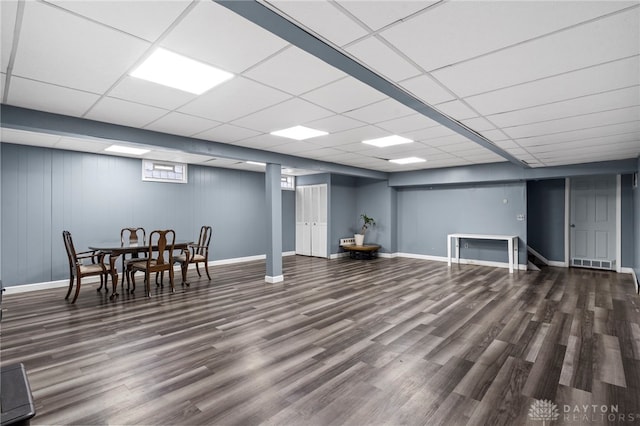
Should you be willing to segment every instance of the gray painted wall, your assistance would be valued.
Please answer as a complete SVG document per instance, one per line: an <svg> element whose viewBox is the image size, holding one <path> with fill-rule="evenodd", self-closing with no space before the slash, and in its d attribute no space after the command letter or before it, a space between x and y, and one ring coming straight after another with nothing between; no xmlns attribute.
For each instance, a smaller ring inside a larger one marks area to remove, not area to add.
<svg viewBox="0 0 640 426"><path fill-rule="evenodd" d="M397 252L396 235L397 225L395 211L397 207L395 202L395 198L396 189L388 187L388 181L380 181L360 178L358 181L356 214L354 220L354 231L359 231L363 223L359 216L363 213L375 219L376 224L367 230L365 236L365 243L373 243L381 245L380 251L384 253Z"/></svg>
<svg viewBox="0 0 640 426"><path fill-rule="evenodd" d="M331 197L330 223L329 250L330 254L340 253L339 239L352 237L355 229L354 224L354 219L357 215L356 204L356 197L357 191L355 178L341 175L333 175L331 181L331 187L330 191Z"/></svg>
<svg viewBox="0 0 640 426"><path fill-rule="evenodd" d="M550 261L564 262L565 196L565 179L552 179L548 180L527 181L527 244Z"/></svg>
<svg viewBox="0 0 640 426"><path fill-rule="evenodd" d="M448 187L442 186L430 188L402 188L398 190L397 200L398 206L398 251L404 253L419 254L442 257L447 256L447 234L456 233L469 233L518 235L520 239L519 263L526 264L526 250L527 232L526 221L517 221L517 215L526 213L526 185L522 182L511 183ZM503 262L509 261L504 242L483 240L468 240L468 248L461 248L461 257L470 259Z"/></svg>
<svg viewBox="0 0 640 426"><path fill-rule="evenodd" d="M207 167L189 166L189 184L141 182L141 160L8 144L0 144L2 152L2 205L1 242L5 249L1 260L3 285L7 286L64 279L68 277L68 266L60 232L65 229L72 232L77 250L85 249L91 243L118 240L122 226L142 226L149 231L161 228L173 228L179 239L196 239L200 225L209 224L214 228L210 258L216 260L265 254L266 248L265 187L264 174ZM294 231L290 226L295 205L293 196L283 196L283 203L283 251L293 250ZM284 226L285 218L290 225Z"/></svg>

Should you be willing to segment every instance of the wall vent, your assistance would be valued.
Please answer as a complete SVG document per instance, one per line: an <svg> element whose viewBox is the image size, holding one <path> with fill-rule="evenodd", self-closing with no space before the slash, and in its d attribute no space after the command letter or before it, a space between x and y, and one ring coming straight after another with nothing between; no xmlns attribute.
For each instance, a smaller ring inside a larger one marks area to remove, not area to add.
<svg viewBox="0 0 640 426"><path fill-rule="evenodd" d="M607 260L584 259L578 258L571 258L571 266L576 266L588 268L601 269L611 270L615 269L615 261Z"/></svg>

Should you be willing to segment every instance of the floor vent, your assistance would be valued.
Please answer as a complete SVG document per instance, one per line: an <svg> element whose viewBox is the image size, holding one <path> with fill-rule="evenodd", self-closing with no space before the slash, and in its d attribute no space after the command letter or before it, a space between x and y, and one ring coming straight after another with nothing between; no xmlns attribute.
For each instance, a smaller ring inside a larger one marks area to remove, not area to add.
<svg viewBox="0 0 640 426"><path fill-rule="evenodd" d="M615 261L605 260L584 259L576 258L572 258L571 265L574 266L590 268L599 269L603 269L610 270L615 269Z"/></svg>

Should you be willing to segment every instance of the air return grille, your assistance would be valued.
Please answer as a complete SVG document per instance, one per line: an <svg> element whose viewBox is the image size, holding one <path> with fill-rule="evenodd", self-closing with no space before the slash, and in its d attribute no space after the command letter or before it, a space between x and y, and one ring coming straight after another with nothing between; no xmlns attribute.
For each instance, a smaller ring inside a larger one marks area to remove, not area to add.
<svg viewBox="0 0 640 426"><path fill-rule="evenodd" d="M584 259L580 258L572 258L571 266L590 268L611 270L615 269L615 261L607 260Z"/></svg>

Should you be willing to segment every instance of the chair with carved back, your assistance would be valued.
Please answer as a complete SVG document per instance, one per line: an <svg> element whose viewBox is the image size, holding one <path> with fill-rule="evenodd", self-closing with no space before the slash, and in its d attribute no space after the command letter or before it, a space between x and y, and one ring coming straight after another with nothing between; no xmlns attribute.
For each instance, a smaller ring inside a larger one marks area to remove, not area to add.
<svg viewBox="0 0 640 426"><path fill-rule="evenodd" d="M125 244L130 245L138 245L142 248L146 248L146 233L145 229L141 227L136 228L130 227L132 228L125 228L121 229L121 243L124 247ZM132 268L132 264L145 259L141 259L138 252L133 252L130 259L125 259L125 256L122 257L122 262L123 282L126 275L127 287L128 292L130 288L130 276Z"/></svg>
<svg viewBox="0 0 640 426"><path fill-rule="evenodd" d="M106 284L107 275L110 269L104 265L104 255L93 250L80 252L76 252L70 232L65 230L62 235L69 262L70 278L68 291L64 299L67 300L71 294L74 284L74 278L76 287L74 296L71 303L75 303L78 297L81 285L82 278L90 276L100 276L101 287ZM83 261L91 259L92 263L85 265ZM98 262L94 263L97 256Z"/></svg>
<svg viewBox="0 0 640 426"><path fill-rule="evenodd" d="M212 227L206 225L201 227L199 237L196 244L191 244L179 255L175 257L175 261L181 265L181 268L183 284L189 285L187 278L187 272L189 264L195 264L198 275L200 278L202 276L198 266L200 263L204 263L204 268L209 280L211 280L208 268L209 247L212 234Z"/></svg>
<svg viewBox="0 0 640 426"><path fill-rule="evenodd" d="M131 263L131 277L134 289L135 291L135 272L140 271L145 273L145 291L147 296L150 297L150 274L156 272L161 272L168 271L169 275L172 292L175 292L174 281L174 273L173 269L174 259L173 255L175 242L175 232L172 230L154 230L149 237L147 255L146 259L137 261Z"/></svg>

